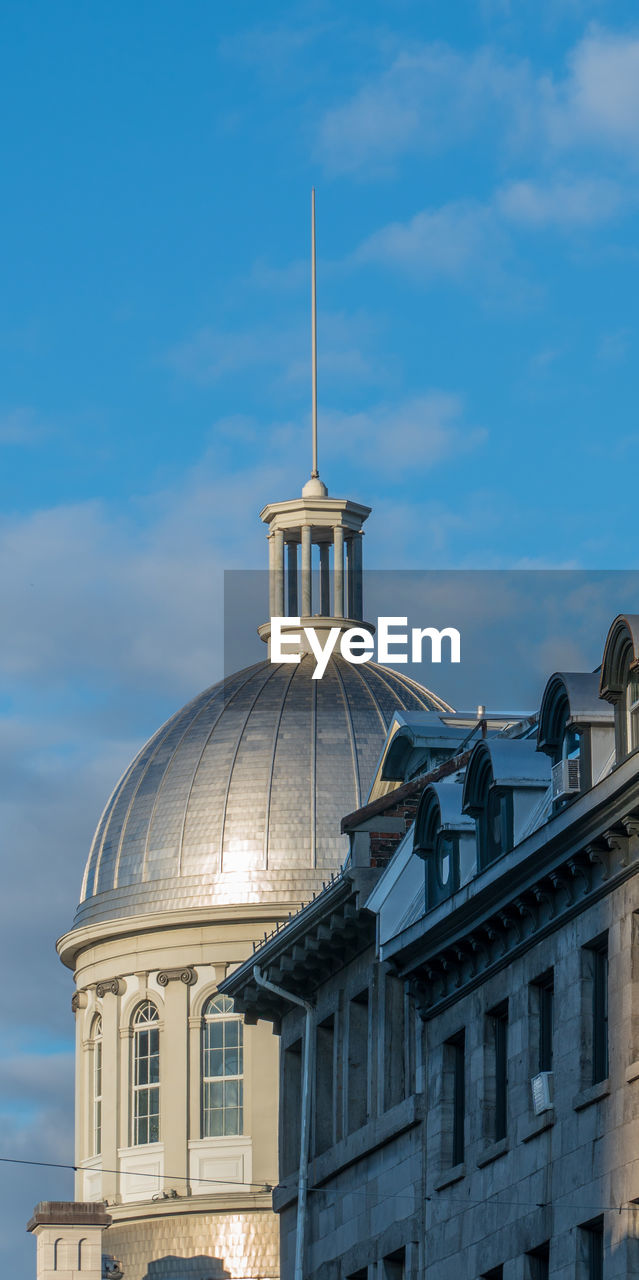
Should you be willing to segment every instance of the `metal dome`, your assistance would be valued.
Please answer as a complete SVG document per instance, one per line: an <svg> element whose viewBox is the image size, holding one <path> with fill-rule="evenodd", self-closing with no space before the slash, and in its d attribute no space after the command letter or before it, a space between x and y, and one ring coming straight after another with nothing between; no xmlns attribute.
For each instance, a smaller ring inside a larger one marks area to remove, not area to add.
<svg viewBox="0 0 639 1280"><path fill-rule="evenodd" d="M334 657L321 681L311 679L315 661L306 655L298 665L260 662L207 689L174 715L143 747L117 785L100 820L90 852L74 927L152 912L272 901L292 905L306 901L321 880L342 862L349 846L340 832L340 818L364 802L394 710L449 710L446 704L412 680L371 662L359 667Z"/></svg>

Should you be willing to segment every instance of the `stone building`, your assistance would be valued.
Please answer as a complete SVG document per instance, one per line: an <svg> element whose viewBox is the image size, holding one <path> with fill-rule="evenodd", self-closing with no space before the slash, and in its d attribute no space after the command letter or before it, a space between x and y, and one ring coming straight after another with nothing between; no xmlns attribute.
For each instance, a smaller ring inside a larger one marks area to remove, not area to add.
<svg viewBox="0 0 639 1280"><path fill-rule="evenodd" d="M198 695L158 730L126 770L104 809L90 850L74 925L57 944L61 960L75 972L77 1201L107 1202L110 1225L103 1230L103 1249L129 1280L259 1280L279 1275L279 1246L270 1190L277 1179L277 1046L265 1025L247 1029L219 987L224 977L250 954L255 941L310 899L344 859L349 844L340 831L341 815L365 799L393 713L442 709L446 705L411 680L370 663L363 669L334 656L322 681L312 681L313 659L306 653L298 665L260 661ZM362 527L370 508L329 496L319 477L312 477L300 498L267 506L261 514L268 529L272 615L301 616L303 622L345 629L362 622ZM259 630L268 643L269 624Z"/></svg>
<svg viewBox="0 0 639 1280"><path fill-rule="evenodd" d="M433 717L396 718L369 804L345 819L352 852L343 874L224 982L248 1020L271 1019L281 1036L280 1182L273 1201L281 1216L282 1280L401 1280L614 1280L639 1274L639 1058L637 993L639 880L639 617L616 618L609 632L600 673L555 674L547 684L535 729L523 718L492 733L484 719L434 768L427 740ZM427 771L409 777L421 750Z"/></svg>

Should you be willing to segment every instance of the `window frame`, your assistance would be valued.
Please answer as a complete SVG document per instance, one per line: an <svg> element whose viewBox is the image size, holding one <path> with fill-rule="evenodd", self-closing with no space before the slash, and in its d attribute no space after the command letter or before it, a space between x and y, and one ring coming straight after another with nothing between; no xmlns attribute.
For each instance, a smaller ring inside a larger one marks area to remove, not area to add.
<svg viewBox="0 0 639 1280"><path fill-rule="evenodd" d="M131 1121L131 1147L152 1145L161 1141L160 1116L160 1021L159 1010L152 1000L146 999L139 1004L133 1013L131 1021L132 1030L131 1103L130 1107ZM148 1037L146 1051L141 1053L142 1036ZM154 1070L153 1062L157 1062L157 1078L153 1080ZM143 1098L147 1104L146 1113L141 1110ZM147 1064L146 1072L141 1070L143 1062ZM146 1080L140 1079L140 1074L148 1076Z"/></svg>
<svg viewBox="0 0 639 1280"><path fill-rule="evenodd" d="M206 1000L202 1013L201 1058L201 1090L200 1127L201 1137L219 1139L242 1136L244 1132L244 1045L243 1024L241 1015L235 1012L233 1000L219 992L215 992ZM222 1055L222 1070L220 1074L206 1073L216 1052ZM215 1086L221 1086L222 1106L213 1107L208 1100L213 1095ZM227 1087L236 1085L236 1105L227 1105ZM226 1071L227 1059L235 1052L237 1056L237 1070ZM221 1028L221 1044L212 1044L213 1027ZM221 1128L219 1132L214 1131L213 1116L221 1114ZM231 1039L227 1044L227 1031L233 1026L235 1041ZM228 1119L232 1113L236 1113L236 1121L230 1126ZM209 1012L215 1006L215 1013Z"/></svg>

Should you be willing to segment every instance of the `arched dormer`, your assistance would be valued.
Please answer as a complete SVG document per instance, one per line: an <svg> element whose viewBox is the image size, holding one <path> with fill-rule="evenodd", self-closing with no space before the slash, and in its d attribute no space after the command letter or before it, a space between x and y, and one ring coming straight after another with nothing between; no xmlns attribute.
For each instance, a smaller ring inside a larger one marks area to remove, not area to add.
<svg viewBox="0 0 639 1280"><path fill-rule="evenodd" d="M614 715L612 707L599 696L599 677L597 673L571 673L557 672L552 675L546 684L540 708L537 742L538 750L545 753L552 762L553 800L556 806L587 790L603 776L610 766L610 757L614 747Z"/></svg>
<svg viewBox="0 0 639 1280"><path fill-rule="evenodd" d="M462 812L462 787L454 783L441 783L428 786L421 797L415 820L413 850L426 863L426 910L430 909L449 897L472 878L476 871L476 850L475 827L473 820Z"/></svg>
<svg viewBox="0 0 639 1280"><path fill-rule="evenodd" d="M544 754L537 751L535 741L531 739L502 739L477 743L470 757L465 776L462 801L463 812L475 820L477 833L478 863L480 869L490 864L511 850L524 836L534 811L550 786L550 762Z"/></svg>
<svg viewBox="0 0 639 1280"><path fill-rule="evenodd" d="M616 762L618 764L639 747L639 615L619 615L611 625L605 644L600 681L600 696L614 707Z"/></svg>

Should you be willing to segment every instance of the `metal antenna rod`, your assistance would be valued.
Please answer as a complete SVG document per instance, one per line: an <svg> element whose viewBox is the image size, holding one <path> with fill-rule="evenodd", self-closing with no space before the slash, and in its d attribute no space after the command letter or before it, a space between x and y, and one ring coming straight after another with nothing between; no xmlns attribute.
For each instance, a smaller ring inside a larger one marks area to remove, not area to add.
<svg viewBox="0 0 639 1280"><path fill-rule="evenodd" d="M315 187L312 191L311 261L312 347L312 451L313 455L312 466L312 478L318 477L317 406L317 310L316 287L316 241L315 218Z"/></svg>

